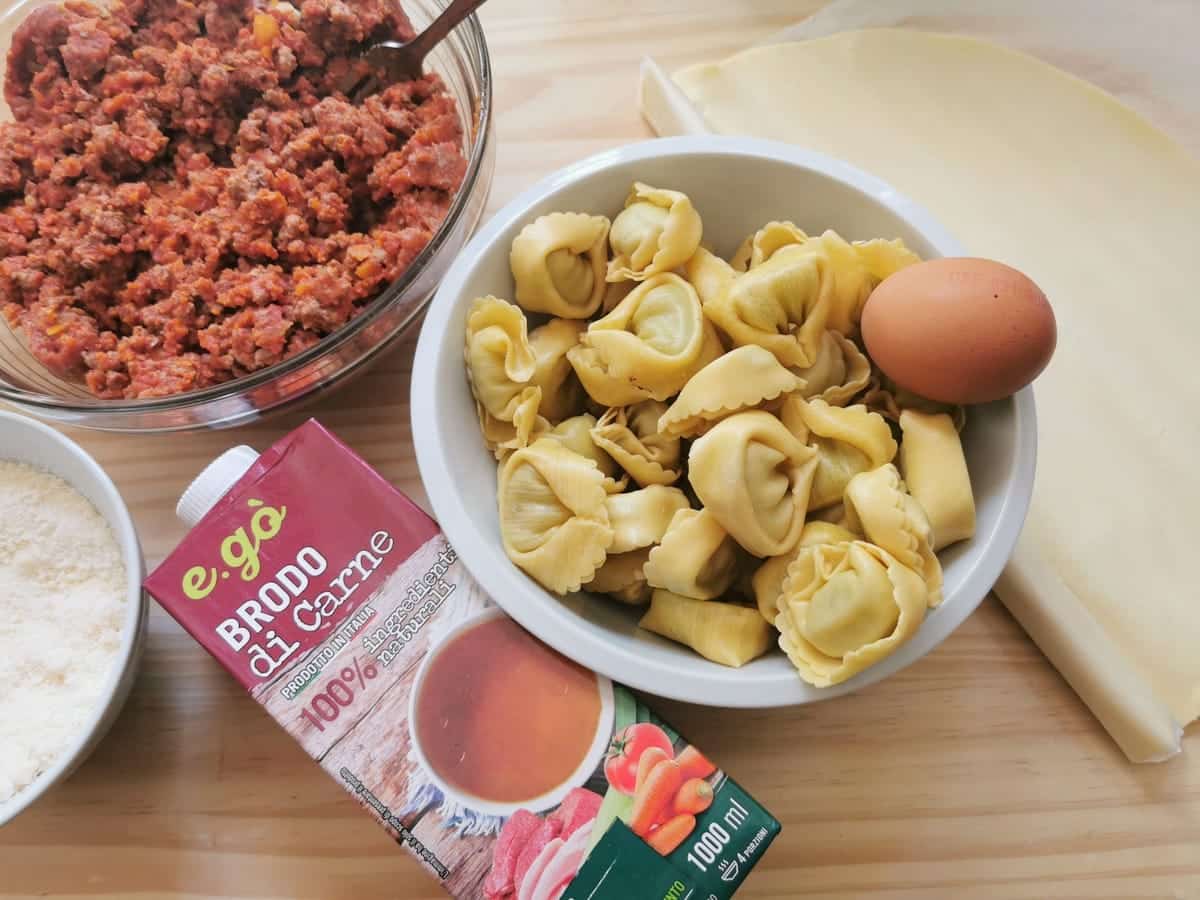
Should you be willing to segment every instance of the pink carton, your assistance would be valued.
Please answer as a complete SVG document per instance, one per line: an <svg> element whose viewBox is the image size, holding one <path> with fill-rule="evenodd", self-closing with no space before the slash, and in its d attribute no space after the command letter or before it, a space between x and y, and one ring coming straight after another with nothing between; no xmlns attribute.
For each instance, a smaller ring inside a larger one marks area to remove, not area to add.
<svg viewBox="0 0 1200 900"><path fill-rule="evenodd" d="M397 841L415 854L453 897L523 900L730 897L779 831L779 825L756 801L624 688L575 664L526 633L493 604L467 573L433 521L315 421L310 421L261 455L237 447L204 472L181 502L196 526L146 581L146 588Z"/></svg>

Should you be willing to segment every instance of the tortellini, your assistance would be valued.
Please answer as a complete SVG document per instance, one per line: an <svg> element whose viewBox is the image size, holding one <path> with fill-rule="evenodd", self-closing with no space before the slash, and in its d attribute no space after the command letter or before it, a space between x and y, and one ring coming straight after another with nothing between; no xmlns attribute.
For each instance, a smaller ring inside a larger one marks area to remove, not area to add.
<svg viewBox="0 0 1200 900"><path fill-rule="evenodd" d="M766 557L787 553L797 544L808 506L808 497L817 463L816 451L797 440L777 418L764 411L747 411L725 418L692 444L689 455L689 477L694 491L704 506L739 545L755 556Z"/></svg>
<svg viewBox="0 0 1200 900"><path fill-rule="evenodd" d="M575 414L583 406L584 400L582 388L575 376L567 354L577 344L585 326L581 321L563 319L553 319L529 333L529 343L535 359L535 368L530 382L541 390L538 413L552 423L556 423Z"/></svg>
<svg viewBox="0 0 1200 900"><path fill-rule="evenodd" d="M904 565L920 574L926 583L928 604L932 607L941 603L943 577L941 565L932 547L932 530L924 509L907 491L895 466L888 464L871 471L858 474L851 479L846 488L844 501L846 517L852 528L864 534L868 540L887 551Z"/></svg>
<svg viewBox="0 0 1200 900"><path fill-rule="evenodd" d="M608 370L606 362L594 348L581 344L568 351L567 357L587 395L599 404L610 407L631 405L646 400L652 399L650 391L630 381L613 376Z"/></svg>
<svg viewBox="0 0 1200 900"><path fill-rule="evenodd" d="M843 406L868 386L871 374L870 361L854 342L837 332L827 330L821 337L818 347L816 359L812 366L804 368L794 368L790 370L804 381L804 386L799 392L802 397L810 399L819 398L833 406Z"/></svg>
<svg viewBox="0 0 1200 900"><path fill-rule="evenodd" d="M705 658L729 667L739 667L765 654L773 642L771 627L751 608L735 604L701 600L659 589L653 592L649 608L639 623L642 628L690 647Z"/></svg>
<svg viewBox="0 0 1200 900"><path fill-rule="evenodd" d="M950 416L906 410L900 414L900 425L903 438L899 453L900 468L909 490L925 511L933 529L933 547L935 551L958 541L973 537L975 530L975 504L965 457L960 437Z"/></svg>
<svg viewBox="0 0 1200 900"><path fill-rule="evenodd" d="M810 238L792 222L784 221L773 221L765 225L743 242L730 260L730 265L736 270L743 272L766 261L781 247L805 242Z"/></svg>
<svg viewBox="0 0 1200 900"><path fill-rule="evenodd" d="M729 587L737 576L739 559L736 544L708 510L682 509L675 514L659 545L650 552L644 571L649 584L687 597L706 599L720 597Z"/></svg>
<svg viewBox="0 0 1200 900"><path fill-rule="evenodd" d="M784 248L763 264L735 277L724 289L705 299L704 312L737 346L759 345L773 353L784 366L809 367L816 361L819 340L829 321L829 307L836 296L829 286L833 281L824 277L826 269L823 257L806 251L803 244Z"/></svg>
<svg viewBox="0 0 1200 900"><path fill-rule="evenodd" d="M567 355L586 393L594 402L604 406L626 406L653 398L654 392L644 386L637 375L616 376L609 369L607 357L588 344L584 343L572 348ZM715 329L706 318L701 322L702 340L699 353L681 376L684 383L696 373L723 354L725 350ZM605 343L608 339L602 338L600 343Z"/></svg>
<svg viewBox="0 0 1200 900"><path fill-rule="evenodd" d="M856 241L852 245L860 261L870 272L876 282L880 282L901 269L921 261L920 257L905 246L902 240L898 239L887 240L883 239L874 239L867 241Z"/></svg>
<svg viewBox="0 0 1200 900"><path fill-rule="evenodd" d="M607 277L609 281L640 280L672 270L690 258L699 245L702 234L702 223L699 215L686 195L676 191L655 188L636 181L622 211L613 220L609 235L614 257L608 264Z"/></svg>
<svg viewBox="0 0 1200 900"><path fill-rule="evenodd" d="M584 319L596 312L604 296L607 259L606 242L610 228L608 218L578 213L552 213L540 217L524 227L512 243L510 262L516 289L516 302L524 309L570 319Z"/></svg>
<svg viewBox="0 0 1200 900"><path fill-rule="evenodd" d="M606 372L613 378L630 383L647 392L654 399L663 400L677 393L695 370L705 342L704 318L698 297L692 286L675 274L666 273L650 277L622 300L610 313L591 323L583 337L584 344L595 351Z"/></svg>
<svg viewBox="0 0 1200 900"><path fill-rule="evenodd" d="M815 519L806 523L797 545L797 549L809 546L846 542L860 539L863 535L838 524Z"/></svg>
<svg viewBox="0 0 1200 900"><path fill-rule="evenodd" d="M465 351L468 378L476 400L489 415L503 422L513 422L519 415L537 412L540 401L540 391L531 381L538 365L529 339L526 319L520 308L491 295L473 301L467 319Z"/></svg>
<svg viewBox="0 0 1200 900"><path fill-rule="evenodd" d="M805 524L794 552L769 558L756 569L751 580L752 594L760 613L767 622L773 624L778 611L777 604L788 567L802 547L853 541L859 537L854 533L836 524L815 520Z"/></svg>
<svg viewBox="0 0 1200 900"><path fill-rule="evenodd" d="M481 430L487 448L491 450L498 462L503 463L514 451L524 448L542 436L549 436L551 429L550 423L536 413L536 409L531 405L521 407L514 422L505 422L492 416L477 402L476 406Z"/></svg>
<svg viewBox="0 0 1200 900"><path fill-rule="evenodd" d="M773 625L778 612L777 604L788 567L794 558L794 554L786 554L767 559L756 570L752 578L752 583L756 605L763 619Z"/></svg>
<svg viewBox="0 0 1200 900"><path fill-rule="evenodd" d="M749 345L726 353L692 376L659 422L659 430L668 435L691 437L698 435L715 422L741 410L750 409L784 394L804 389L804 381L784 368L772 354L760 347Z"/></svg>
<svg viewBox="0 0 1200 900"><path fill-rule="evenodd" d="M582 583L591 579L602 564L613 539L606 502L609 495L603 486L604 477L593 462L571 451L557 441L543 438L509 456L499 474L498 500L502 542L509 559L548 589L561 595L578 589Z"/></svg>
<svg viewBox="0 0 1200 900"><path fill-rule="evenodd" d="M856 330L868 295L880 279L862 259L860 247L849 244L833 231L826 231L822 236L782 246L759 264L736 276L725 289L704 303L705 314L737 345L758 344L773 352L785 366L807 368L816 364L821 338L827 328L848 335Z"/></svg>
<svg viewBox="0 0 1200 900"><path fill-rule="evenodd" d="M930 414L947 413L952 419L957 431L961 431L965 424L965 411L963 407L940 403L925 398L899 387L881 373L876 373L870 377L866 388L860 401L873 411L879 413L892 422L898 423L903 412L907 410Z"/></svg>
<svg viewBox="0 0 1200 900"><path fill-rule="evenodd" d="M642 605L649 601L652 590L648 584L643 570L650 553L650 546L640 549L622 553L608 555L604 563L595 573L592 579L583 586L586 590L607 595L627 605Z"/></svg>
<svg viewBox="0 0 1200 900"><path fill-rule="evenodd" d="M803 396L802 392L796 392L785 396L779 401L774 410L783 425L796 437L803 442L807 443L810 435L810 431L805 421L805 417L809 403Z"/></svg>
<svg viewBox="0 0 1200 900"><path fill-rule="evenodd" d="M539 433L549 429L549 423L539 414L542 398L541 388L534 381L538 368L538 360L528 334L525 316L519 308L493 296L474 300L468 313L464 352L468 379L474 398L480 426L486 445L500 461L512 451L526 446Z"/></svg>
<svg viewBox="0 0 1200 900"><path fill-rule="evenodd" d="M842 408L831 406L818 398L805 403L801 410L803 422L809 432L808 443L817 450L818 461L809 497L809 509L816 510L841 501L846 485L855 474L871 470L892 461L897 451L897 444L886 421L880 416L860 405Z"/></svg>
<svg viewBox="0 0 1200 900"><path fill-rule="evenodd" d="M681 475L681 442L679 438L661 433L657 425L667 409L666 403L649 400L631 406L609 409L601 417L591 432L593 442L611 457L641 486L674 484Z"/></svg>
<svg viewBox="0 0 1200 900"><path fill-rule="evenodd" d="M596 463L597 467L605 477L605 488L610 493L619 493L627 487L628 477L622 473L615 460L596 445L591 436L591 432L598 422L591 414L585 413L566 419L544 432L544 436L559 441L568 449Z"/></svg>
<svg viewBox="0 0 1200 900"><path fill-rule="evenodd" d="M682 509L691 508L688 499L682 491L676 488L659 485L652 485L642 489L610 496L607 501L608 514L614 536L608 552L619 554L651 546L661 541L675 513Z"/></svg>
<svg viewBox="0 0 1200 900"><path fill-rule="evenodd" d="M904 392L877 370L857 339L862 309L879 281L920 259L899 240L847 241L831 230L812 237L792 221L769 221L745 240L728 261L701 244L703 222L686 194L636 182L615 219L579 212L546 214L526 224L510 247L511 290L516 304L489 295L474 301L468 311L464 349L467 373L485 442L499 462L497 495L502 545L513 562L555 595L582 590L626 607L644 607L640 625L719 664L738 667L770 651L776 640L804 681L817 686L835 685L894 652L942 599L943 574L936 550L975 533L975 507L961 439L964 412Z"/></svg>
<svg viewBox="0 0 1200 900"><path fill-rule="evenodd" d="M774 622L780 633L780 645L805 681L819 688L839 684L889 655L914 634L924 618L927 605L925 584L921 577L878 546L861 541L815 545L801 549L789 567L778 602L779 612Z"/></svg>
<svg viewBox="0 0 1200 900"><path fill-rule="evenodd" d="M727 291L736 279L738 274L727 262L704 247L700 247L684 265L684 275L696 291L703 307L707 309L709 305Z"/></svg>

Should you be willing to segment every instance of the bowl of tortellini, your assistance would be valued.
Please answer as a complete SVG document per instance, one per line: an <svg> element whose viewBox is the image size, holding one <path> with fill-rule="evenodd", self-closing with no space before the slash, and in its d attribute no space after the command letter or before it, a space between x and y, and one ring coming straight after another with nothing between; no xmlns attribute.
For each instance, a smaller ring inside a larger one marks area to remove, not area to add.
<svg viewBox="0 0 1200 900"><path fill-rule="evenodd" d="M454 263L430 307L413 364L412 419L418 463L433 510L463 562L494 600L531 632L571 658L622 683L666 697L719 706L774 706L817 701L875 682L923 656L951 633L986 595L1014 547L1031 497L1037 428L1031 391L967 409L942 405L899 389L871 363L858 336L861 312L873 289L891 274L922 259L962 255L961 247L929 214L880 181L837 160L774 142L706 135L649 141L603 153L567 167L518 196L486 224Z"/></svg>

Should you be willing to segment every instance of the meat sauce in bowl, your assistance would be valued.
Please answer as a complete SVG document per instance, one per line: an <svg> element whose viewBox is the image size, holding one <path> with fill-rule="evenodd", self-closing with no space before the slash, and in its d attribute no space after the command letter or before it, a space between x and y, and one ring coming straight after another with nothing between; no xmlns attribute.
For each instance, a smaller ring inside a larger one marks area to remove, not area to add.
<svg viewBox="0 0 1200 900"><path fill-rule="evenodd" d="M461 121L455 100L437 75L395 84L353 106L337 88L363 64L356 57L363 45L384 37L407 39L414 31L399 7L384 0L310 0L261 6L231 0L119 0L103 8L80 2L37 8L14 32L4 91L15 121L0 126L0 303L36 359L61 378L81 379L94 396L118 400L163 397L228 382L304 352L354 318L422 252L447 215L467 172Z"/></svg>

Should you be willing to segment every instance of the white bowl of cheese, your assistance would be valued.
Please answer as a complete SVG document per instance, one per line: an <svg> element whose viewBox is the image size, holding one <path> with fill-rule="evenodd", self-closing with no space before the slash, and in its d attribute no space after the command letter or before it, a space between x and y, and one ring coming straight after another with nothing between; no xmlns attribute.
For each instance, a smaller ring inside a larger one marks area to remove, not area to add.
<svg viewBox="0 0 1200 900"><path fill-rule="evenodd" d="M452 265L426 317L414 363L411 399L414 442L421 475L438 522L470 571L498 603L525 628L567 656L619 682L662 696L713 706L762 707L807 703L837 697L885 678L927 654L953 632L985 597L1013 550L1031 499L1036 453L1036 420L1032 390L970 409L962 439L977 509L975 536L941 551L944 603L929 612L915 635L888 657L841 684L818 688L804 682L783 653L776 651L736 669L723 667L637 626L642 611L582 591L560 598L547 591L510 562L502 544L496 501L497 463L480 437L475 405L464 370L464 328L471 301L489 294L513 299L510 247L523 226L545 213L568 210L613 216L635 180L688 194L703 220L703 241L722 257L729 257L745 236L770 220L791 220L810 234L832 229L847 239L900 238L923 259L964 255L962 246L926 211L882 181L839 160L781 143L745 138L705 135L647 141L607 151L561 169L515 198L486 223Z"/></svg>
<svg viewBox="0 0 1200 900"><path fill-rule="evenodd" d="M0 524L0 594L7 609L0 630L0 671L6 683L0 709L0 825L5 824L70 775L107 733L130 692L145 634L148 607L140 586L144 573L143 556L130 514L110 478L82 448L56 430L24 416L0 411L0 513L7 521Z"/></svg>

